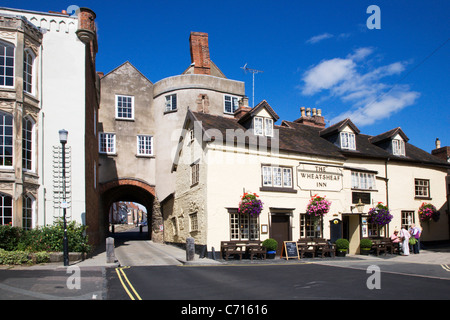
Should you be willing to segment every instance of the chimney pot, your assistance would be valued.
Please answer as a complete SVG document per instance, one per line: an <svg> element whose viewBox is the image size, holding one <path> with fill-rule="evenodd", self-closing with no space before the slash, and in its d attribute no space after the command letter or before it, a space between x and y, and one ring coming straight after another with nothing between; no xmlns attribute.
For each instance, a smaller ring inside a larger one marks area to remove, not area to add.
<svg viewBox="0 0 450 320"><path fill-rule="evenodd" d="M312 111L312 115L315 116L316 116L316 108L313 108Z"/></svg>
<svg viewBox="0 0 450 320"><path fill-rule="evenodd" d="M305 115L305 107L302 107L300 108L301 112L301 117L304 117Z"/></svg>
<svg viewBox="0 0 450 320"><path fill-rule="evenodd" d="M435 145L436 145L436 149L439 149L441 147L441 143L439 139L440 138L436 138Z"/></svg>

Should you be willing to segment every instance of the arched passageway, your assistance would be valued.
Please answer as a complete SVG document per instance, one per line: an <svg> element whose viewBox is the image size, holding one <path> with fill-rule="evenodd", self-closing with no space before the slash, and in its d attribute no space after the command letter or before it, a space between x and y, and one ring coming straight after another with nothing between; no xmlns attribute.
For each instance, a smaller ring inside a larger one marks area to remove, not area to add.
<svg viewBox="0 0 450 320"><path fill-rule="evenodd" d="M133 179L118 179L101 184L101 203L104 220L104 234L107 235L109 231L109 212L112 205L117 202L129 202L138 203L145 207L147 214L147 223L148 225L146 239L152 240L158 238L160 220L162 222L161 214L159 210L159 206L156 199L154 187L141 180Z"/></svg>

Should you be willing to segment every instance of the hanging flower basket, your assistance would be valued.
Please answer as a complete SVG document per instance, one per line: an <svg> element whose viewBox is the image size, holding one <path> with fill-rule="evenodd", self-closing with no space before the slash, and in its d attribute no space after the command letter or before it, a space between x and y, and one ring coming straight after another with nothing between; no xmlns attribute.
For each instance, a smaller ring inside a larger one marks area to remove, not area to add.
<svg viewBox="0 0 450 320"><path fill-rule="evenodd" d="M382 227L390 223L393 218L393 215L391 215L389 210L387 206L383 205L383 203L379 201L376 207L370 209L368 215L369 213L368 221L369 223L374 224L380 227Z"/></svg>
<svg viewBox="0 0 450 320"><path fill-rule="evenodd" d="M316 193L311 199L307 207L306 213L312 217L319 217L319 218L323 216L329 212L331 204L331 202L327 200L323 197L319 196Z"/></svg>
<svg viewBox="0 0 450 320"><path fill-rule="evenodd" d="M436 207L429 203L422 203L422 204L419 208L419 212L418 210L420 220L423 221L428 221L431 219L435 220L433 221L438 221L440 216L440 212L438 211L437 211Z"/></svg>
<svg viewBox="0 0 450 320"><path fill-rule="evenodd" d="M239 204L238 212L241 214L244 214L258 217L261 212L263 208L263 204L261 200L257 199L259 196L255 193L244 193Z"/></svg>

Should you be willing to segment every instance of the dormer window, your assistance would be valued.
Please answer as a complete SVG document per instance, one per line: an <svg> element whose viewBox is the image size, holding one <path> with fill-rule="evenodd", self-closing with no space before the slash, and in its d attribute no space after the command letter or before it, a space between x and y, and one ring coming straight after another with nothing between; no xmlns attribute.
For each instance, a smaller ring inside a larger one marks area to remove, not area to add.
<svg viewBox="0 0 450 320"><path fill-rule="evenodd" d="M393 155L404 156L405 156L405 144L403 140L397 139L393 139L392 142L392 151Z"/></svg>
<svg viewBox="0 0 450 320"><path fill-rule="evenodd" d="M340 143L341 149L356 150L355 134L350 132L341 132L340 135Z"/></svg>
<svg viewBox="0 0 450 320"><path fill-rule="evenodd" d="M255 117L254 120L254 133L255 135L273 137L273 119L269 118L259 117Z"/></svg>
<svg viewBox="0 0 450 320"><path fill-rule="evenodd" d="M255 117L254 120L254 134L257 135L263 135L263 118L259 117Z"/></svg>
<svg viewBox="0 0 450 320"><path fill-rule="evenodd" d="M269 118L264 118L264 122L265 136L273 137L273 119Z"/></svg>

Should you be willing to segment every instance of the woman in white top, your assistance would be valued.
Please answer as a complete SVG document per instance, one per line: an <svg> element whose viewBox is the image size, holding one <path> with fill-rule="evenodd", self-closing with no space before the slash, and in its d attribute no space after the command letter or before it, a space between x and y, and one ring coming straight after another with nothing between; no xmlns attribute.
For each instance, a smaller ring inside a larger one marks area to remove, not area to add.
<svg viewBox="0 0 450 320"><path fill-rule="evenodd" d="M402 228L399 235L402 239L402 245L403 255L409 255L409 239L411 235L410 234L405 228Z"/></svg>

